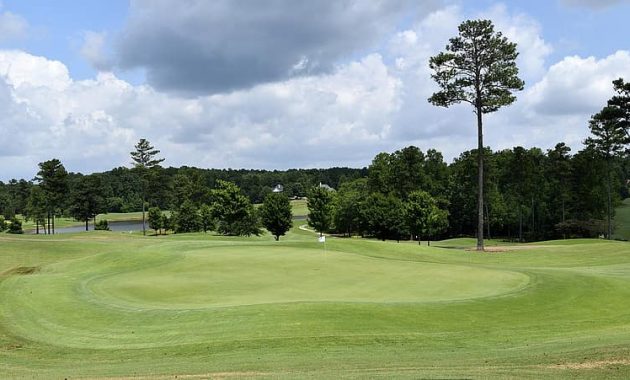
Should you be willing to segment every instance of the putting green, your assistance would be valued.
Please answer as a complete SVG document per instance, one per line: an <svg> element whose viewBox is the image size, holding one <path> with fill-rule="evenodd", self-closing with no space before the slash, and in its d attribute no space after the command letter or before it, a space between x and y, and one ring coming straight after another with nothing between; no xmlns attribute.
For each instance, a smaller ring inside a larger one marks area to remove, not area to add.
<svg viewBox="0 0 630 380"><path fill-rule="evenodd" d="M462 266L377 259L352 254L300 248L243 246L209 248L180 254L178 259L164 264L116 273L90 281L88 287L98 297L114 304L124 304L139 308L181 309L291 302L377 302L382 303L450 301L499 295L523 288L529 281L528 276L520 273Z"/></svg>
<svg viewBox="0 0 630 380"><path fill-rule="evenodd" d="M325 252L310 233L294 229L278 243L270 237L233 238L196 234L146 238L112 233L94 233L59 236L0 236L0 378L175 378L219 378L242 377L283 378L516 378L630 378L630 244L592 240L564 241L509 247L495 254L477 254L470 251L357 239L328 239ZM460 239L435 244L447 247L469 247L474 241Z"/></svg>

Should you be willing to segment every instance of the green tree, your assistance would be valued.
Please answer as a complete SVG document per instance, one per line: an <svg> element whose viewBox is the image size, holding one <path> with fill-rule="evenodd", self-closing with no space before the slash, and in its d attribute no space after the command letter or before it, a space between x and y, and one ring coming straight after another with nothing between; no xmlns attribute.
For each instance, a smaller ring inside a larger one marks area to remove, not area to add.
<svg viewBox="0 0 630 380"><path fill-rule="evenodd" d="M624 79L620 78L612 82L616 93L607 103L609 107L615 111L616 122L619 127L623 129L628 139L630 139L630 82L624 82Z"/></svg>
<svg viewBox="0 0 630 380"><path fill-rule="evenodd" d="M0 232L4 232L7 228L7 224L4 216L2 215L0 215Z"/></svg>
<svg viewBox="0 0 630 380"><path fill-rule="evenodd" d="M343 233L349 236L356 232L360 232L361 222L360 206L362 201L368 196L368 184L367 179L363 178L343 183L336 194L333 215L333 223L337 232Z"/></svg>
<svg viewBox="0 0 630 380"><path fill-rule="evenodd" d="M70 195L70 215L79 221L85 221L85 230L88 231L88 224L90 219L94 218L100 213L105 211L105 200L102 194L101 184L99 178L93 175L91 176L81 176L75 179Z"/></svg>
<svg viewBox="0 0 630 380"><path fill-rule="evenodd" d="M308 225L315 229L322 236L324 232L329 231L332 227L334 199L334 192L321 186L315 186L310 191L307 198L307 204L308 212L307 219Z"/></svg>
<svg viewBox="0 0 630 380"><path fill-rule="evenodd" d="M8 227L8 231L7 232L11 234L23 234L22 223L17 217L13 217L10 222Z"/></svg>
<svg viewBox="0 0 630 380"><path fill-rule="evenodd" d="M499 32L495 32L491 20L468 20L459 25L459 36L450 39L445 51L430 58L430 67L433 71L432 77L437 83L441 90L435 93L428 100L434 105L446 107L463 102L471 104L477 117L478 147L477 240L477 250L484 250L483 238L484 234L483 155L484 150L483 139L483 114L494 112L502 107L512 103L517 99L511 92L523 89L524 83L518 76L518 69L515 61L518 55L515 43L511 43Z"/></svg>
<svg viewBox="0 0 630 380"><path fill-rule="evenodd" d="M292 227L292 208L288 197L282 193L269 193L265 198L262 205L259 210L262 223L265 228L274 236L276 241L278 241L280 236L284 236L287 231Z"/></svg>
<svg viewBox="0 0 630 380"><path fill-rule="evenodd" d="M32 186L30 192L27 204L27 214L29 218L35 222L36 226L36 233L39 234L40 232L40 226L45 226L46 216L46 201L44 193L40 186Z"/></svg>
<svg viewBox="0 0 630 380"><path fill-rule="evenodd" d="M146 235L146 225L145 210L147 182L147 176L148 170L157 167L160 163L164 161L164 158L160 159L154 158L161 152L152 146L148 140L143 138L134 146L135 150L130 153L134 166L140 173L142 190L141 188L142 198L142 213L143 235Z"/></svg>
<svg viewBox="0 0 630 380"><path fill-rule="evenodd" d="M361 217L368 234L382 240L391 239L395 239L399 241L401 238L409 233L406 224L405 209L401 200L393 194L372 193L361 204Z"/></svg>
<svg viewBox="0 0 630 380"><path fill-rule="evenodd" d="M217 232L226 235L233 235L231 236L258 234L260 233L259 224L256 213L249 199L244 195L236 184L218 179L216 188L211 191L212 205L212 215L217 223Z"/></svg>
<svg viewBox="0 0 630 380"><path fill-rule="evenodd" d="M201 230L201 219L198 210L195 206L191 200L186 200L181 206L176 214L175 229L175 233L180 233L197 232Z"/></svg>
<svg viewBox="0 0 630 380"><path fill-rule="evenodd" d="M148 223L150 228L154 230L156 235L158 235L163 227L163 221L164 221L162 212L159 207L151 207L148 211Z"/></svg>
<svg viewBox="0 0 630 380"><path fill-rule="evenodd" d="M200 215L201 219L202 229L204 233L211 230L214 230L215 226L215 222L214 218L212 214L212 210L207 204L203 204L200 208Z"/></svg>
<svg viewBox="0 0 630 380"><path fill-rule="evenodd" d="M408 199L405 203L405 213L407 225L412 235L418 240L419 245L423 236L428 236L429 232L429 222L431 215L437 207L436 203L432 196L427 192L418 190L411 193Z"/></svg>
<svg viewBox="0 0 630 380"><path fill-rule="evenodd" d="M586 139L585 144L601 155L606 163L606 171L607 215L607 238L612 240L612 215L613 211L612 204L612 181L611 176L613 160L622 152L624 147L628 140L625 130L619 120L619 110L613 107L606 106L598 113L593 115L589 123L589 128L593 136Z"/></svg>
<svg viewBox="0 0 630 380"><path fill-rule="evenodd" d="M46 207L48 223L48 234L54 233L54 227L56 213L62 205L67 194L68 184L68 174L65 168L58 159L52 159L39 164L39 170L35 179L39 184L43 192L46 203ZM52 227L51 225L52 218Z"/></svg>

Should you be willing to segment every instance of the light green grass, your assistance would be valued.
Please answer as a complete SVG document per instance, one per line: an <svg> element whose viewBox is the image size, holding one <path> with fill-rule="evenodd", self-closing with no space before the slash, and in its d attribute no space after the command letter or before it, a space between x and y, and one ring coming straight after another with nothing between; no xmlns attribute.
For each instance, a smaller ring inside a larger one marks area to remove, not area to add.
<svg viewBox="0 0 630 380"><path fill-rule="evenodd" d="M278 243L268 235L249 238L227 238L203 233L152 237L101 232L46 236L0 236L0 373L3 378L78 378L121 377L166 378L187 375L203 378L246 377L279 378L630 378L630 244L592 240L567 240L509 247L502 253L482 254L455 248L441 248L358 239L328 239L325 246L316 242L315 236L296 227ZM451 247L468 246L466 239L434 243Z"/></svg>
<svg viewBox="0 0 630 380"><path fill-rule="evenodd" d="M623 240L630 240L630 198L623 200L622 204L615 209L615 216L614 220L615 226L615 230L613 234L613 238Z"/></svg>
<svg viewBox="0 0 630 380"><path fill-rule="evenodd" d="M291 202L293 216L305 216L308 214L307 201L304 199L300 199L298 200L293 200L289 201Z"/></svg>

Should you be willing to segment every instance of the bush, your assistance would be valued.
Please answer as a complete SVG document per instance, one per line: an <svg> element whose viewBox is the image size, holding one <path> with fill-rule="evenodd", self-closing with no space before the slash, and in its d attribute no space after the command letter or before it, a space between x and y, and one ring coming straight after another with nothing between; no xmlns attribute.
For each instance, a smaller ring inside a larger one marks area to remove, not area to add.
<svg viewBox="0 0 630 380"><path fill-rule="evenodd" d="M12 217L10 224L9 223L8 233L15 234L23 234L22 223L21 221L14 217L13 219Z"/></svg>
<svg viewBox="0 0 630 380"><path fill-rule="evenodd" d="M2 232L6 230L7 228L7 224L4 216L0 215L0 232Z"/></svg>
<svg viewBox="0 0 630 380"><path fill-rule="evenodd" d="M97 230L110 231L110 229L108 225L108 221L104 219L99 221L94 225L94 230Z"/></svg>

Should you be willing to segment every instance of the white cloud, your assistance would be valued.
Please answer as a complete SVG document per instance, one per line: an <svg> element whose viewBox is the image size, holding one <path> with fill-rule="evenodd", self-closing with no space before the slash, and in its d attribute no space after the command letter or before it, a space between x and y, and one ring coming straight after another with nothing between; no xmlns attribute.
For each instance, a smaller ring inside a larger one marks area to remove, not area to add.
<svg viewBox="0 0 630 380"><path fill-rule="evenodd" d="M182 98L159 92L147 85L134 86L109 73L100 73L94 80L72 81L65 64L19 51L0 51L0 135L9 137L0 141L0 179L13 177L32 178L38 162L58 156L71 171L91 172L129 164L129 152L140 137L147 138L160 150L168 165L180 166L268 168L350 166L367 165L376 153L415 144L423 149L436 148L448 159L476 146L475 118L469 106L463 105L445 109L430 105L426 100L435 89L427 63L430 56L442 50L465 16L459 7L450 6L432 13L407 29L392 33L381 53L372 53L340 65L328 74L292 78L229 93L193 98ZM504 32L519 42L524 74L532 79L515 104L486 117L485 142L496 150L516 145L550 147L560 140L577 147L586 136L588 116L603 105L611 93L611 80L620 76L630 78L630 52L621 51L602 58L567 57L547 68L548 46L537 23L522 14L512 15L500 6L486 12L495 15L497 26L510 25Z"/></svg>
<svg viewBox="0 0 630 380"><path fill-rule="evenodd" d="M106 52L106 42L107 34L104 32L84 31L83 36L83 43L80 49L80 54L95 68L99 71L109 71L114 67L111 59Z"/></svg>
<svg viewBox="0 0 630 380"><path fill-rule="evenodd" d="M25 37L27 33L29 25L27 21L21 16L8 11L0 12L0 41L4 41L12 39ZM2 4L0 2L0 9L2 8Z"/></svg>

